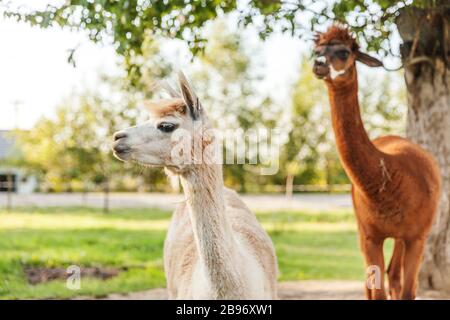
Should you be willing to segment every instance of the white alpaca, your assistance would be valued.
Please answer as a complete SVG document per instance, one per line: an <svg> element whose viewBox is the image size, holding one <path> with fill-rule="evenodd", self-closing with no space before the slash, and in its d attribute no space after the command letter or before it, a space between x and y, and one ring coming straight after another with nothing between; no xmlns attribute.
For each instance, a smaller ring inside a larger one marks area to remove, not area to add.
<svg viewBox="0 0 450 320"><path fill-rule="evenodd" d="M141 164L163 166L172 173L179 175L187 201L179 206L174 213L165 242L164 253L164 260L168 291L170 299L277 299L277 262L272 242L257 220L235 192L223 187L222 166L213 157L217 144L204 110L184 75L180 72L179 79L181 96L174 90L168 90L173 98L150 104L152 118L149 122L118 132L114 135L115 142L113 147L115 156L124 161L130 160ZM179 148L180 139L189 142L190 147Z"/></svg>

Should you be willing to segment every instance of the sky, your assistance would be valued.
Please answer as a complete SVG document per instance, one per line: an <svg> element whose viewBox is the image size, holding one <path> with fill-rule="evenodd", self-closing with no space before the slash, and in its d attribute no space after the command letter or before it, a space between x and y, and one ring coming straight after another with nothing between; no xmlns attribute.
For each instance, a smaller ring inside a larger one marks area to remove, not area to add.
<svg viewBox="0 0 450 320"><path fill-rule="evenodd" d="M0 52L0 129L10 129L16 126L29 129L43 115L50 116L58 104L73 93L81 92L85 89L94 88L98 82L98 74L102 72L109 74L115 74L121 71L118 66L118 59L112 46L91 43L82 33L72 32L58 28L42 29L30 26L0 17L0 33L3 43L7 44ZM278 35L271 38L264 46L263 58L267 74L275 85L273 90L283 90L297 75L302 43L287 36ZM76 67L68 63L69 49L77 48L75 55ZM179 68L185 68L189 61L188 55L177 64ZM166 46L165 50L170 52L173 47L180 47L179 43Z"/></svg>
<svg viewBox="0 0 450 320"><path fill-rule="evenodd" d="M11 21L0 18L0 36L4 45L0 53L0 129L9 129L17 125L21 128L30 128L41 115L49 115L62 100L73 92L80 91L96 85L98 71L117 72L116 57L113 48L99 46L89 42L83 35L57 29L50 29L44 30L31 27L25 24ZM69 49L79 46L76 53L77 65L76 69L66 61L69 55Z"/></svg>
<svg viewBox="0 0 450 320"><path fill-rule="evenodd" d="M30 129L41 116L51 116L59 104L72 94L80 93L88 89L95 88L99 83L98 75L102 73L112 75L120 73L118 58L112 45L94 44L82 33L72 32L58 28L42 29L4 18L0 16L0 36L4 45L0 51L0 130L16 128ZM262 46L261 56L267 81L263 85L276 94L280 101L287 98L293 82L299 75L299 64L302 53L310 50L305 42L286 35L275 34L266 41ZM184 70L189 69L189 53L174 55L175 51L182 52L187 51L184 45L180 42L174 41L165 45L162 50L176 67ZM75 55L76 67L68 63L69 49L77 48ZM48 1L37 0L32 4L43 5ZM258 41L254 38L249 34L250 43Z"/></svg>

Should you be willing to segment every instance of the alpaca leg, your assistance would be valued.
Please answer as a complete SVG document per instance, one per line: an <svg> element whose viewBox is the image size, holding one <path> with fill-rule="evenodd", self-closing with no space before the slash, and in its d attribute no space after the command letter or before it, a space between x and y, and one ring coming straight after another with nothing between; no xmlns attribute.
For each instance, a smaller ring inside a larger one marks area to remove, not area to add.
<svg viewBox="0 0 450 320"><path fill-rule="evenodd" d="M415 240L409 240L405 241L404 266L403 265L404 273L404 280L401 292L401 299L406 300L411 300L415 299L417 286L417 282L418 274L423 252L424 247L425 243L424 239L420 238Z"/></svg>
<svg viewBox="0 0 450 320"><path fill-rule="evenodd" d="M389 283L389 288L390 296L392 300L397 300L400 298L401 288L401 275L403 263L404 248L404 244L402 239L396 239L395 242L394 249L390 263L387 271L388 275Z"/></svg>
<svg viewBox="0 0 450 320"><path fill-rule="evenodd" d="M366 265L366 295L367 299L372 300L386 300L386 294L384 284L384 268L383 245L384 240L380 239L375 239L361 235L361 248L365 259Z"/></svg>

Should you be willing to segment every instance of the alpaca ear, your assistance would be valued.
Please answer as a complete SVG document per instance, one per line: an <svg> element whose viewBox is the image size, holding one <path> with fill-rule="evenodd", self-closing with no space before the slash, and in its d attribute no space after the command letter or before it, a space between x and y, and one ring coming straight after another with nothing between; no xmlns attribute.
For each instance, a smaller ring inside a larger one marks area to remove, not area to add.
<svg viewBox="0 0 450 320"><path fill-rule="evenodd" d="M356 60L361 62L371 67L378 67L383 66L383 63L379 60L367 54L363 53L358 50L357 52L356 50Z"/></svg>
<svg viewBox="0 0 450 320"><path fill-rule="evenodd" d="M320 32L316 31L313 36L313 40L316 46L317 45L318 45L323 34L324 33Z"/></svg>
<svg viewBox="0 0 450 320"><path fill-rule="evenodd" d="M182 97L189 111L192 118L196 120L200 117L202 108L198 98L192 88L186 77L182 71L179 71L178 75L178 79Z"/></svg>
<svg viewBox="0 0 450 320"><path fill-rule="evenodd" d="M162 88L171 96L169 97L176 98L181 98L181 97L180 93L175 90L167 81L161 81L159 84L161 88Z"/></svg>

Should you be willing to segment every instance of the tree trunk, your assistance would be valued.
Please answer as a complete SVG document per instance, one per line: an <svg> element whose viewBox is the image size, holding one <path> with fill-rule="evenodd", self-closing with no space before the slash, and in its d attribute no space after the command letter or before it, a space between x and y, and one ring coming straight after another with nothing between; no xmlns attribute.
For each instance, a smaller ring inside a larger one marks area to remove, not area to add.
<svg viewBox="0 0 450 320"><path fill-rule="evenodd" d="M293 189L294 175L290 174L288 174L286 178L286 183L285 192L286 196L288 199L292 199L293 193Z"/></svg>
<svg viewBox="0 0 450 320"><path fill-rule="evenodd" d="M450 72L445 72L442 61L437 60L435 69L430 65L424 65L418 66L421 70L419 77L410 70L406 70L405 74L408 90L408 99L409 105L407 134L410 139L419 144L432 153L438 161L441 170L442 188L442 196L436 219L428 240L420 275L420 286L424 289L450 290L450 111L449 107L450 99Z"/></svg>
<svg viewBox="0 0 450 320"><path fill-rule="evenodd" d="M238 177L240 184L240 191L241 193L245 193L247 192L246 179L245 169L243 165L238 165L240 172L238 173Z"/></svg>
<svg viewBox="0 0 450 320"><path fill-rule="evenodd" d="M407 89L408 105L407 136L433 154L440 166L442 183L442 195L435 222L429 236L426 247L419 277L419 283L420 289L450 291L450 73L447 54L449 46L447 15L449 10L443 10L438 13L421 9L415 9L411 14L401 15L397 24L400 34L405 42L402 48L402 55L405 68L405 78ZM416 27L420 25L420 30Z"/></svg>
<svg viewBox="0 0 450 320"><path fill-rule="evenodd" d="M104 213L108 213L109 211L109 193L110 189L109 184L109 177L106 177L104 183L104 194L103 211Z"/></svg>
<svg viewBox="0 0 450 320"><path fill-rule="evenodd" d="M83 182L82 197L82 206L87 206L87 193L88 195L87 181L85 181Z"/></svg>

